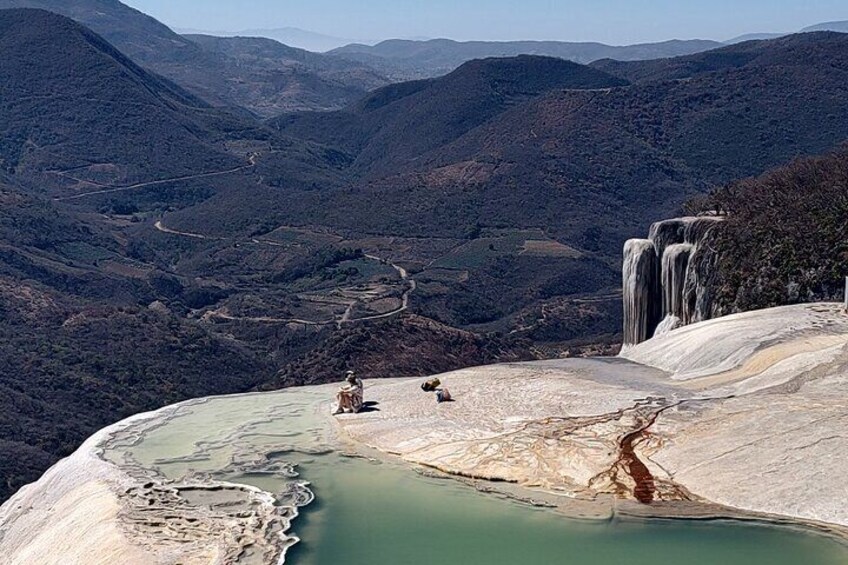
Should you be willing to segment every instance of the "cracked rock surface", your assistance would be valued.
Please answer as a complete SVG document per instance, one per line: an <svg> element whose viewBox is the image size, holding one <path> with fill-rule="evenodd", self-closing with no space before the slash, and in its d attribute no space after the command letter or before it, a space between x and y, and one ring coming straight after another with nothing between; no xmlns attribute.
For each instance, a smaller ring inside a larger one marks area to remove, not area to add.
<svg viewBox="0 0 848 565"><path fill-rule="evenodd" d="M689 326L627 349L619 359L568 360L474 368L440 376L456 401L438 405L413 382L375 383L368 388L369 399L379 403L380 411L340 419L344 430L358 442L455 475L501 481L581 498L607 495L648 505L668 501L698 502L742 510L763 517L796 520L844 533L848 520L848 316L834 303L785 307L736 315Z"/></svg>
<svg viewBox="0 0 848 565"><path fill-rule="evenodd" d="M838 305L814 304L751 312L688 326L627 349L620 358L574 359L473 368L439 376L455 400L437 405L434 394L420 391L421 378L366 382L367 412L334 418L329 415L336 386L310 387L270 393L194 400L120 422L94 435L70 458L63 460L0 507L0 562L4 564L151 564L278 563L297 538L288 531L300 508L313 500L309 485L298 479L296 455L312 456L332 451L371 454L365 446L473 483L482 491L492 490L543 506L554 506L574 516L608 517L616 512L653 516L745 517L809 525L848 538L848 317ZM236 481L251 472L274 477L281 488L269 493Z"/></svg>

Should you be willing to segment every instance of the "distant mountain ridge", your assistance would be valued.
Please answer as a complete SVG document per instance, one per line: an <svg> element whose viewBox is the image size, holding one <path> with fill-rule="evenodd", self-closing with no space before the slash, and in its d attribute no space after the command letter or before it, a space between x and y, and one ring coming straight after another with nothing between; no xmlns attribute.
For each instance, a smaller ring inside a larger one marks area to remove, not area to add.
<svg viewBox="0 0 848 565"><path fill-rule="evenodd" d="M208 35L220 37L262 37L274 40L289 46L314 52L321 53L353 43L368 43L361 40L347 39L314 32L295 27L288 26L279 28L249 29L234 31L219 31L177 28L173 30L183 35Z"/></svg>
<svg viewBox="0 0 848 565"><path fill-rule="evenodd" d="M374 179L387 172L396 172L429 151L442 147L510 108L548 92L565 89L602 89L626 86L626 81L603 72L562 59L527 55L512 58L496 58L475 60L465 63L450 74L437 78L393 85L376 90L348 109L333 113L311 113L285 117L269 121L271 125L279 124L287 134L324 143L339 144L357 155L348 171Z"/></svg>
<svg viewBox="0 0 848 565"><path fill-rule="evenodd" d="M292 58L278 58L274 66L263 64L257 67L247 63L244 58L234 59L215 49L210 50L174 32L162 23L116 0L0 0L0 9L27 8L45 9L71 18L91 28L140 65L170 79L214 105L221 106L240 106L261 115L270 116L286 111L311 109L322 110L339 108L360 97L367 91L389 82L373 70L358 63L330 59L325 66L335 69L328 74L313 65L322 55L305 56L304 52L294 54Z"/></svg>
<svg viewBox="0 0 848 565"><path fill-rule="evenodd" d="M406 80L432 77L446 74L465 62L474 59L494 57L509 57L521 55L534 55L556 57L584 64L600 59L609 58L625 60L662 58L698 52L721 46L720 42L701 40L676 40L619 47L590 42L580 43L549 41L518 41L498 42L476 41L460 42L447 39L435 39L426 41L388 40L373 46L354 44L332 50L327 54L367 64L396 80Z"/></svg>
<svg viewBox="0 0 848 565"><path fill-rule="evenodd" d="M749 33L738 36L724 42L725 44L729 45L749 41L758 41L774 39L787 35L791 35L788 33L773 33L765 32L763 33Z"/></svg>
<svg viewBox="0 0 848 565"><path fill-rule="evenodd" d="M798 33L803 33L827 31L843 33L848 33L848 20L844 21L839 21L825 22L805 27L795 32L775 33L777 32L753 33L749 33L738 36L724 42L726 44L731 45L743 42L775 39Z"/></svg>
<svg viewBox="0 0 848 565"><path fill-rule="evenodd" d="M329 111L343 108L372 90L390 83L445 75L469 60L492 57L510 57L525 54L556 57L581 63L605 59L628 61L661 59L702 52L721 46L719 42L704 40L676 40L625 46L614 46L591 42L577 43L552 41L460 42L444 39L422 40L387 40L376 45L350 44L335 48L323 54L290 47L284 41L307 44L313 49L322 50L345 40L289 28L247 30L242 34L266 37L243 37L239 34L217 40L206 34L179 35L157 20L116 0L0 0L0 9L39 8L65 15L91 28L141 66L168 78L213 105L243 108L263 118L294 111ZM755 34L732 41L772 36L768 34ZM844 29L844 21L821 25Z"/></svg>
<svg viewBox="0 0 848 565"><path fill-rule="evenodd" d="M838 21L826 22L807 27L802 30L802 32L808 32L829 31L843 33L848 33L848 20L843 21Z"/></svg>
<svg viewBox="0 0 848 565"><path fill-rule="evenodd" d="M241 104L263 117L269 117L279 114L282 108L292 111L297 110L331 110L343 107L371 90L385 85L388 81L384 76L363 65L282 44L274 40L260 37L219 37L203 35L184 36L210 54L225 60L234 68L243 70L239 73L251 86L238 92L232 90L232 98L241 100Z"/></svg>
<svg viewBox="0 0 848 565"><path fill-rule="evenodd" d="M770 40L745 42L701 53L668 59L661 59L646 61L630 61L602 60L594 62L591 66L632 82L641 82L679 80L713 72L747 68L761 68L782 65L803 66L807 57L822 57L821 49L825 44L834 47L848 45L848 35L832 32L808 32L799 34L783 36ZM836 50L834 63L842 58L842 54ZM777 60L775 53L781 56Z"/></svg>
<svg viewBox="0 0 848 565"><path fill-rule="evenodd" d="M511 107L474 126L446 144L406 158L397 158L406 143L419 143L420 132L406 139L401 128L387 138L388 130L375 126L390 119L384 114L396 106L399 117L409 111L400 101L370 113L354 105L340 114L285 116L273 121L285 133L338 147L351 155L354 171L368 170L367 182L359 183L360 198L396 203L391 221L428 217L445 229L474 220L454 218L444 224L428 214L439 186L449 186L468 201L467 208L499 225L546 225L569 243L582 248L604 247L617 253L618 241L626 236L639 209L653 216L661 208L672 212L688 195L729 180L759 173L794 156L823 152L848 138L848 120L841 108L848 95L848 34L822 33L796 35L764 42L752 42L674 59L638 62L601 61L592 66L634 85L597 91L556 89ZM618 232L603 236L576 218L597 205L606 209L603 225ZM348 136L341 115L356 114L363 122ZM389 87L388 93L406 88L414 94L426 81ZM358 220L378 231L379 218L362 216ZM563 222L564 213L574 220ZM462 122L458 116L447 123Z"/></svg>

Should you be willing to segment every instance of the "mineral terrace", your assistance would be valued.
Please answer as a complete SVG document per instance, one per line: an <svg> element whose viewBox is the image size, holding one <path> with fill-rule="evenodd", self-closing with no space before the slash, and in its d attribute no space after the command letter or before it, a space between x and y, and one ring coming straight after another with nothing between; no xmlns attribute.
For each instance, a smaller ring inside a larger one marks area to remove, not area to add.
<svg viewBox="0 0 848 565"><path fill-rule="evenodd" d="M296 490L274 495L229 482L208 468L271 469L272 453L292 448L376 450L394 458L518 496L555 505L572 514L603 517L615 513L674 516L722 515L800 524L848 537L848 317L838 304L812 304L750 312L686 326L626 349L619 358L578 359L481 367L440 376L456 400L441 404L419 389L420 379L366 382L366 397L380 409L333 419L329 414L334 386L190 402L137 417L104 430L0 508L0 554L10 563L213 563L251 551L257 562L274 563L293 540L285 532L308 495ZM193 447L179 458L145 461L132 451L158 430L162 451L179 438ZM192 461L207 461L207 472L164 477L162 465L180 463L190 469ZM291 434L271 432L290 428Z"/></svg>

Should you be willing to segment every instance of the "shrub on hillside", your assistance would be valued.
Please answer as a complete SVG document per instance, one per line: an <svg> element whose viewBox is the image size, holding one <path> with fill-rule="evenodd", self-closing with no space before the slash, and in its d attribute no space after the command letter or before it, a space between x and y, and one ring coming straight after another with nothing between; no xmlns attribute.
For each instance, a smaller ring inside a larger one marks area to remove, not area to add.
<svg viewBox="0 0 848 565"><path fill-rule="evenodd" d="M725 211L728 215L726 224L716 234L714 245L717 255L718 304L723 311L742 311L793 303L839 299L848 270L848 145L839 150L823 157L800 159L762 176L731 183L715 191L700 207Z"/></svg>

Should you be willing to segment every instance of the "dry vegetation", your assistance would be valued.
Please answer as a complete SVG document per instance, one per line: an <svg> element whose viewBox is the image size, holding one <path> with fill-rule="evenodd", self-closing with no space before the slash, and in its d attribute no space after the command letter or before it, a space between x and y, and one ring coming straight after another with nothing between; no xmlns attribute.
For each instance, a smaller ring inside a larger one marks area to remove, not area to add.
<svg viewBox="0 0 848 565"><path fill-rule="evenodd" d="M848 147L823 157L800 159L765 175L728 184L697 205L703 208L719 209L729 215L715 243L718 258L717 267L718 300L724 311L743 311L792 303L840 299L848 271Z"/></svg>

